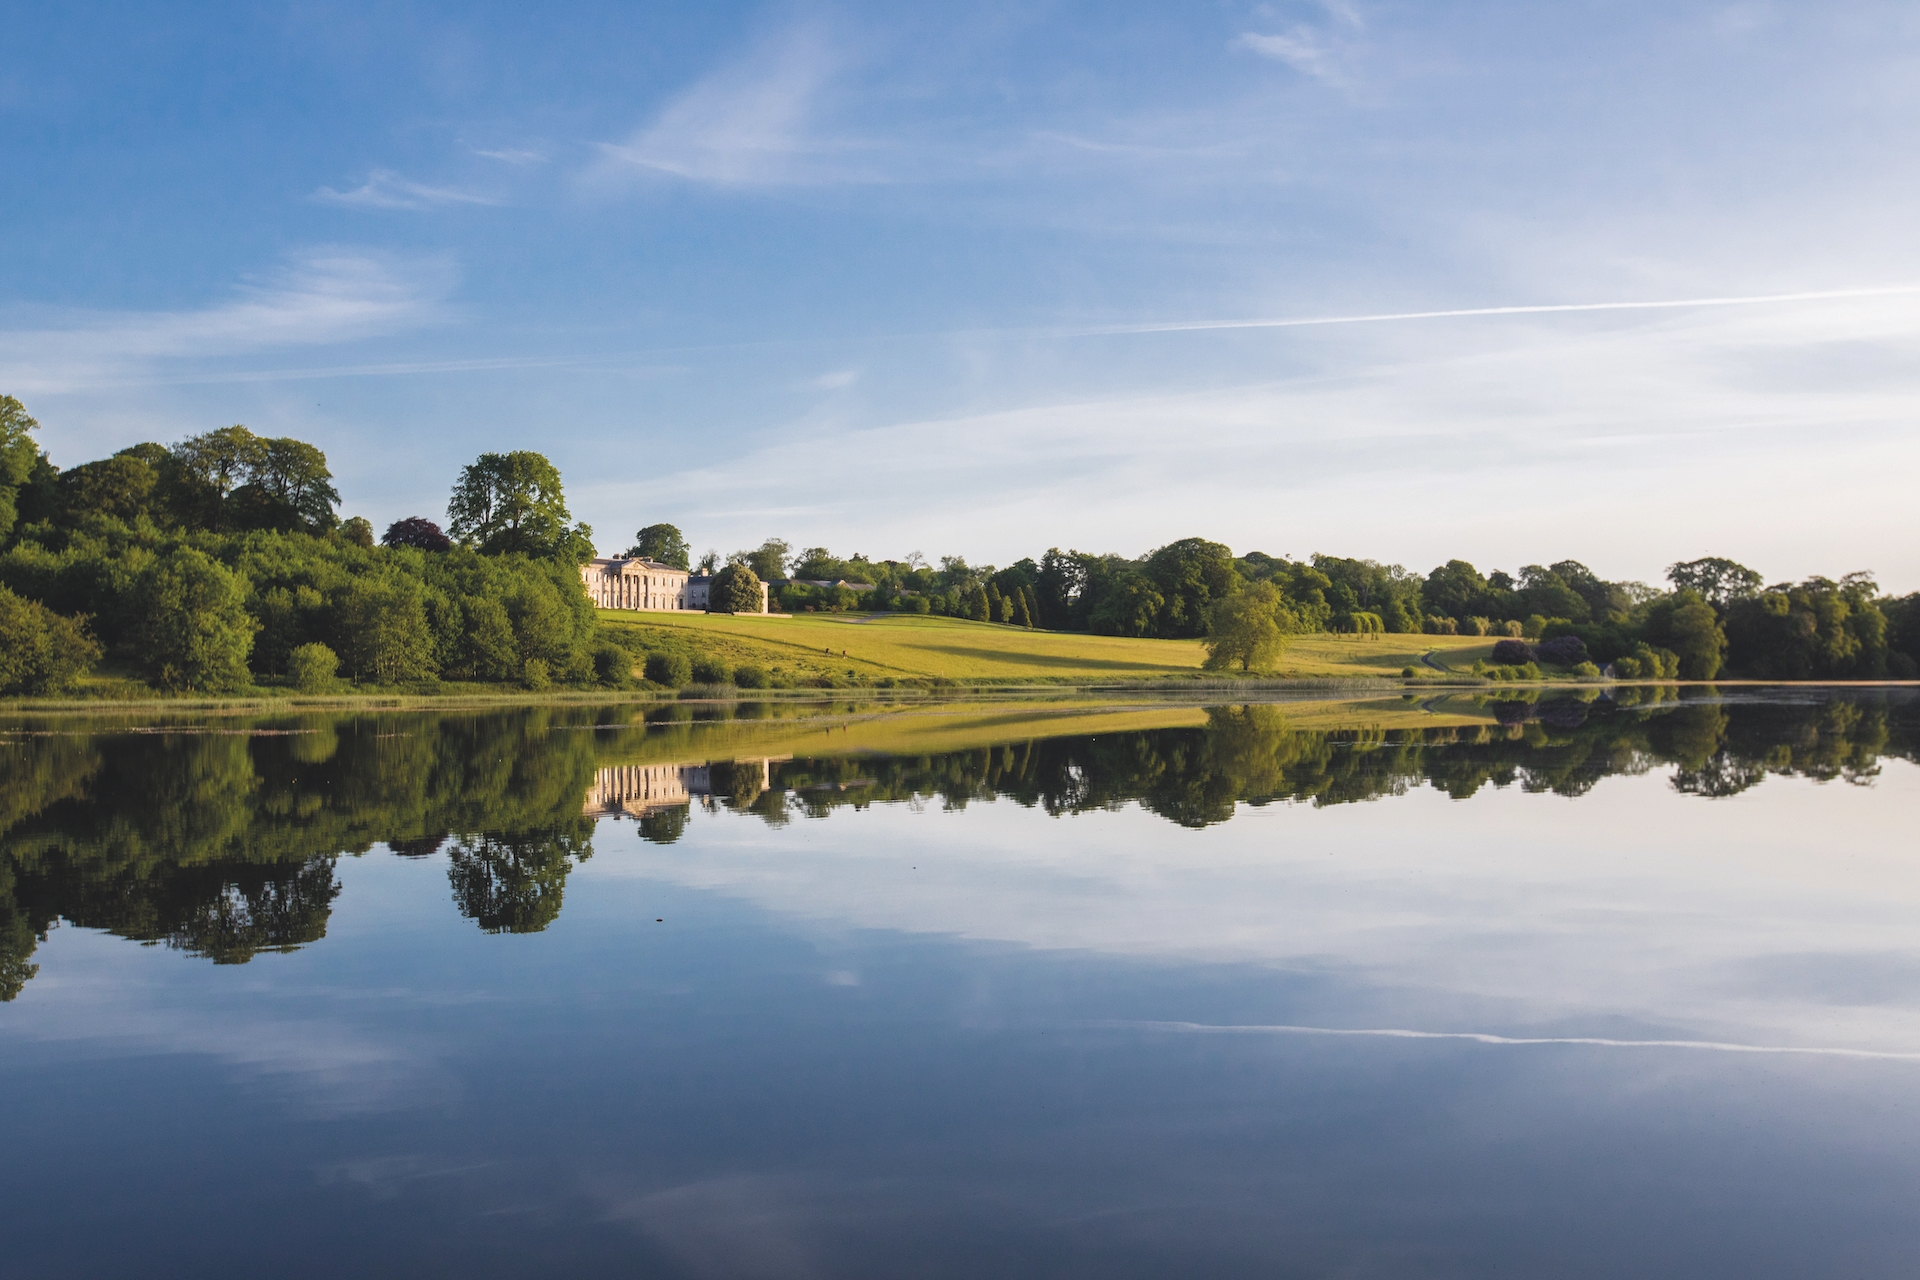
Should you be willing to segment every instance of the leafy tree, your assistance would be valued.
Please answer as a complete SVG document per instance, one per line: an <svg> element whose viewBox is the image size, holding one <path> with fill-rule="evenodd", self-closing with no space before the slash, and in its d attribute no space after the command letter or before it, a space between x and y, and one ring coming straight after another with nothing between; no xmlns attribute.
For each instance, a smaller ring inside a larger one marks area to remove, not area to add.
<svg viewBox="0 0 1920 1280"><path fill-rule="evenodd" d="M1028 589L1023 588L1010 598L1014 607L1011 620L1027 630L1034 627Z"/></svg>
<svg viewBox="0 0 1920 1280"><path fill-rule="evenodd" d="M1544 618L1563 618L1578 622L1588 620L1592 611L1586 599L1553 570L1537 565L1527 565L1520 570L1520 595L1523 608ZM1582 572L1587 572L1576 562L1564 562L1573 565Z"/></svg>
<svg viewBox="0 0 1920 1280"><path fill-rule="evenodd" d="M788 577L787 563L792 551L790 544L779 538L767 538L757 550L739 551L728 557L728 564L744 565L750 569L759 581L768 582Z"/></svg>
<svg viewBox="0 0 1920 1280"><path fill-rule="evenodd" d="M228 521L233 527L321 533L333 527L337 519L334 508L341 502L323 452L311 444L287 437L258 440L257 460L248 468L246 482L232 492L228 500Z"/></svg>
<svg viewBox="0 0 1920 1280"><path fill-rule="evenodd" d="M452 542L437 523L422 517L410 517L392 523L380 540L387 547L410 547L429 552L444 552L451 548Z"/></svg>
<svg viewBox="0 0 1920 1280"><path fill-rule="evenodd" d="M1691 680L1711 680L1718 674L1727 650L1728 638L1714 610L1699 593L1690 588L1682 588L1650 609L1646 630L1650 640L1675 652L1679 658L1679 676Z"/></svg>
<svg viewBox="0 0 1920 1280"><path fill-rule="evenodd" d="M695 569L698 574L708 576L715 574L724 563L717 550L710 550L702 555Z"/></svg>
<svg viewBox="0 0 1920 1280"><path fill-rule="evenodd" d="M575 861L584 861L592 852L590 840L565 832L540 832L516 835L482 835L464 838L449 849L449 879L458 909L488 933L529 933L542 931L561 911L565 881Z"/></svg>
<svg viewBox="0 0 1920 1280"><path fill-rule="evenodd" d="M38 429L39 423L28 414L22 402L10 395L0 395L0 541L13 530L19 514L19 491L29 480L41 455L31 433Z"/></svg>
<svg viewBox="0 0 1920 1280"><path fill-rule="evenodd" d="M341 524L339 532L342 541L350 545L370 550L374 545L373 530L370 522L363 517L356 516L349 519Z"/></svg>
<svg viewBox="0 0 1920 1280"><path fill-rule="evenodd" d="M590 529L583 524L575 525L565 503L560 473L545 456L528 450L508 453L486 453L461 471L449 501L447 530L453 539L488 555L520 553L539 558L566 558L578 563L591 558Z"/></svg>
<svg viewBox="0 0 1920 1280"><path fill-rule="evenodd" d="M289 677L294 685L303 692L316 694L326 692L334 686L339 660L334 651L323 644L312 642L295 647L289 654L287 665Z"/></svg>
<svg viewBox="0 0 1920 1280"><path fill-rule="evenodd" d="M345 592L338 606L343 653L349 670L356 679L370 677L388 685L419 680L435 674L434 647L419 580L404 574L357 577Z"/></svg>
<svg viewBox="0 0 1920 1280"><path fill-rule="evenodd" d="M151 513L158 497L159 472L139 456L121 453L107 459L81 464L62 473L57 480L63 517L70 524L90 515L104 515L130 523Z"/></svg>
<svg viewBox="0 0 1920 1280"><path fill-rule="evenodd" d="M228 498L265 465L268 443L243 426L237 424L187 439L170 451L186 474L204 494L203 507L194 523L219 531L228 526L227 513Z"/></svg>
<svg viewBox="0 0 1920 1280"><path fill-rule="evenodd" d="M1269 670L1282 654L1292 617L1285 608L1279 589L1270 582L1257 582L1234 594L1213 602L1208 610L1209 633L1204 641L1208 654L1204 666L1211 670L1229 669L1237 665L1242 671Z"/></svg>
<svg viewBox="0 0 1920 1280"><path fill-rule="evenodd" d="M230 692L246 687L250 681L247 660L259 623L246 611L246 581L200 551L183 545L154 561L139 580L136 631L139 657L151 678L162 688L187 691Z"/></svg>
<svg viewBox="0 0 1920 1280"><path fill-rule="evenodd" d="M966 595L965 616L974 621L989 621L992 617L990 599L985 585L975 583Z"/></svg>
<svg viewBox="0 0 1920 1280"><path fill-rule="evenodd" d="M1886 672L1889 622L1876 601L1877 592L1869 575L1853 573L1837 582L1817 576L1797 585L1783 584L1733 602L1726 620L1730 662L1741 672L1772 679L1872 678Z"/></svg>
<svg viewBox="0 0 1920 1280"><path fill-rule="evenodd" d="M1425 603L1439 615L1463 619L1480 610L1490 584L1469 562L1455 559L1437 567L1428 574L1422 592Z"/></svg>
<svg viewBox="0 0 1920 1280"><path fill-rule="evenodd" d="M680 529L669 523L656 523L636 531L634 543L625 553L628 557L643 557L684 570L689 568L690 547Z"/></svg>
<svg viewBox="0 0 1920 1280"><path fill-rule="evenodd" d="M0 585L0 695L63 693L99 659L102 648L86 631L83 619L62 617L38 602L26 600Z"/></svg>
<svg viewBox="0 0 1920 1280"><path fill-rule="evenodd" d="M1677 590L1692 590L1717 610L1725 612L1735 601L1749 599L1757 594L1763 582L1761 575L1729 559L1718 557L1706 557L1701 559L1673 564L1667 570L1667 578Z"/></svg>
<svg viewBox="0 0 1920 1280"><path fill-rule="evenodd" d="M749 565L737 563L728 566L713 578L709 591L709 612L730 614L761 613L763 606L762 582Z"/></svg>

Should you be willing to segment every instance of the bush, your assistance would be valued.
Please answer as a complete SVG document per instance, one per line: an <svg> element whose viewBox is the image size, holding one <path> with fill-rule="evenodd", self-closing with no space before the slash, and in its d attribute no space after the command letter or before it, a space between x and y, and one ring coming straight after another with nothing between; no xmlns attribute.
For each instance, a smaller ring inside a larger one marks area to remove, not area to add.
<svg viewBox="0 0 1920 1280"><path fill-rule="evenodd" d="M703 656L691 662L690 672L692 680L696 683L711 685L723 685L729 683L731 672L726 663L716 658Z"/></svg>
<svg viewBox="0 0 1920 1280"><path fill-rule="evenodd" d="M1467 629L1470 634L1477 636L1485 636L1491 633L1493 624L1488 618L1480 616L1473 616L1467 620Z"/></svg>
<svg viewBox="0 0 1920 1280"><path fill-rule="evenodd" d="M1590 661L1583 661L1573 667L1572 673L1576 676L1583 679L1594 679L1600 677L1600 668Z"/></svg>
<svg viewBox="0 0 1920 1280"><path fill-rule="evenodd" d="M644 669L648 680L660 685L677 688L688 684L692 678L692 665L690 659L684 654L665 652L655 652L647 657Z"/></svg>
<svg viewBox="0 0 1920 1280"><path fill-rule="evenodd" d="M41 604L24 599L0 585L0 694L45 694L65 691L100 658L100 646L87 634L81 620L63 617Z"/></svg>
<svg viewBox="0 0 1920 1280"><path fill-rule="evenodd" d="M1524 631L1523 625L1517 621L1510 620L1496 625L1496 633L1515 638L1522 638Z"/></svg>
<svg viewBox="0 0 1920 1280"><path fill-rule="evenodd" d="M1562 635L1541 642L1536 647L1537 659L1556 665L1569 667L1587 662L1588 655L1585 643L1576 635Z"/></svg>
<svg viewBox="0 0 1920 1280"><path fill-rule="evenodd" d="M594 677L598 684L611 688L626 688L632 683L633 656L626 650L610 642L604 642L596 646L592 654Z"/></svg>
<svg viewBox="0 0 1920 1280"><path fill-rule="evenodd" d="M738 687L744 689L765 689L771 687L771 677L765 669L757 665L748 664L737 667L733 673L733 683Z"/></svg>
<svg viewBox="0 0 1920 1280"><path fill-rule="evenodd" d="M543 660L536 658L530 658L525 661L523 672L523 682L528 690L539 692L548 689L552 683L548 664Z"/></svg>
<svg viewBox="0 0 1920 1280"><path fill-rule="evenodd" d="M316 642L301 645L290 651L287 661L287 673L294 686L303 692L313 694L325 692L334 687L339 663L338 657L328 646Z"/></svg>
<svg viewBox="0 0 1920 1280"><path fill-rule="evenodd" d="M1511 639L1503 639L1496 642L1492 651L1492 659L1495 664L1504 665L1517 665L1534 661L1537 655L1534 647L1519 640Z"/></svg>
<svg viewBox="0 0 1920 1280"><path fill-rule="evenodd" d="M1414 678L1418 674L1413 666L1410 665L1403 668L1401 674L1405 678Z"/></svg>
<svg viewBox="0 0 1920 1280"><path fill-rule="evenodd" d="M1531 639L1537 639L1542 636L1549 622L1543 615L1535 614L1526 619L1522 627L1522 636Z"/></svg>

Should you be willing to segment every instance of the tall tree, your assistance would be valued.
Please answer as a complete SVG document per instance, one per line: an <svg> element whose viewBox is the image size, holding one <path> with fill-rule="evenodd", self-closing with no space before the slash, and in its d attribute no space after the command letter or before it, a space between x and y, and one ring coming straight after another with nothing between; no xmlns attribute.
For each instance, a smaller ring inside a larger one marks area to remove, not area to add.
<svg viewBox="0 0 1920 1280"><path fill-rule="evenodd" d="M590 529L584 524L574 525L566 506L560 473L545 456L528 450L508 453L485 453L464 469L454 487L448 506L448 531L455 540L487 554L523 553L538 558L591 559Z"/></svg>
<svg viewBox="0 0 1920 1280"><path fill-rule="evenodd" d="M146 568L138 585L136 640L140 657L155 682L165 689L230 693L250 683L247 661L259 624L246 609L247 581L192 547L180 546Z"/></svg>
<svg viewBox="0 0 1920 1280"><path fill-rule="evenodd" d="M341 502L323 452L314 445L291 438L265 439L263 457L250 474L247 488L257 488L272 510L271 527L321 533L332 527L336 520L335 508Z"/></svg>
<svg viewBox="0 0 1920 1280"><path fill-rule="evenodd" d="M0 539L4 539L12 530L18 517L19 491L28 481L40 456L39 449L31 434L40 425L27 412L21 401L10 395L0 395Z"/></svg>
<svg viewBox="0 0 1920 1280"><path fill-rule="evenodd" d="M235 491L250 481L267 460L267 443L242 425L237 424L187 439L170 451L186 476L201 493L202 509L196 513L192 523L203 523L217 532L226 529L228 500Z"/></svg>
<svg viewBox="0 0 1920 1280"><path fill-rule="evenodd" d="M1208 609L1209 633L1203 642L1209 654L1203 665L1210 670L1230 669L1237 665L1244 672L1269 670L1281 657L1292 621L1278 589L1270 582L1260 582L1212 603Z"/></svg>
<svg viewBox="0 0 1920 1280"><path fill-rule="evenodd" d="M1677 590L1690 589L1723 614L1734 601L1750 598L1758 594L1764 580L1759 573L1724 557L1707 557L1696 560L1676 563L1668 567L1667 578Z"/></svg>
<svg viewBox="0 0 1920 1280"><path fill-rule="evenodd" d="M756 550L738 551L728 558L728 563L743 564L750 568L760 582L772 581L787 577L787 563L792 553L792 546L782 538L768 538Z"/></svg>
<svg viewBox="0 0 1920 1280"><path fill-rule="evenodd" d="M625 554L631 557L643 557L684 570L690 567L690 546L679 528L669 523L655 523L636 531L634 543Z"/></svg>

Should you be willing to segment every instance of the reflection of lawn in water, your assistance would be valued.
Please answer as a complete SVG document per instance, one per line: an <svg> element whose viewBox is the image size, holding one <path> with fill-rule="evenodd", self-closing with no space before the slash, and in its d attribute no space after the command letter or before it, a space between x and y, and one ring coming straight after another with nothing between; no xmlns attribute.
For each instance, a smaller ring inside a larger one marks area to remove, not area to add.
<svg viewBox="0 0 1920 1280"><path fill-rule="evenodd" d="M1176 676L1198 673L1206 654L1198 641L1141 639L1041 631L955 619L907 615L800 615L791 618L605 611L599 615L607 622L677 634L699 648L736 663L758 662L808 674L853 670L856 674L984 679ZM1303 676L1395 675L1433 649L1451 666L1462 667L1491 653L1491 640L1475 637L1391 635L1373 639L1324 635L1294 637L1280 665L1280 674Z"/></svg>

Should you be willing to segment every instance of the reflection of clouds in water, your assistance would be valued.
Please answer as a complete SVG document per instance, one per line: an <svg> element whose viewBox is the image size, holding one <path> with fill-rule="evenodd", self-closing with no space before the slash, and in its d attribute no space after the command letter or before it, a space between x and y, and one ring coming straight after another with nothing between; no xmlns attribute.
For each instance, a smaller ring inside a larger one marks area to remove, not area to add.
<svg viewBox="0 0 1920 1280"><path fill-rule="evenodd" d="M200 1055L222 1062L238 1081L282 1087L312 1111L327 1116L411 1107L452 1087L452 1079L426 1047L321 1013L310 1016L265 1012L262 1001L284 1010L299 994L263 986L239 993L224 1007L194 1004L207 993L191 983L176 992L165 981L141 982L130 969L120 939L68 930L59 973L31 986L7 1011L3 1034L23 1040L62 1046L75 1056Z"/></svg>
<svg viewBox="0 0 1920 1280"><path fill-rule="evenodd" d="M1811 1055L1920 1062L1920 1052L1893 1052L1822 1046L1769 1046L1693 1040L1629 1040L1594 1037L1512 1037L1479 1032L1443 1032L1388 1028L1337 1028L1291 1025L1219 1025L1184 1022L1137 1021L1102 1025L1143 1030L1203 1034L1292 1035L1464 1041L1494 1046L1540 1046L1557 1045L1620 1048L1693 1050L1730 1053Z"/></svg>
<svg viewBox="0 0 1920 1280"><path fill-rule="evenodd" d="M1253 809L1206 831L1186 831L1136 808L1051 820L1006 801L970 805L963 814L916 813L894 804L771 830L744 816L704 820L673 853L634 841L592 864L588 875L644 876L733 896L830 929L884 929L1177 962L1251 962L1334 979L1344 992L1258 1021L1488 1027L1504 1031L1605 1032L1610 1038L1825 1045L1877 1052L1920 1051L1920 869L1906 853L1920 770L1891 759L1871 789L1780 779L1735 798L1707 801L1675 793L1665 773L1609 778L1581 799L1490 790L1461 803L1426 788L1371 804Z"/></svg>
<svg viewBox="0 0 1920 1280"><path fill-rule="evenodd" d="M757 1280L762 1277L806 1277L828 1274L818 1260L824 1255L821 1237L831 1226L851 1226L860 1202L828 1178L747 1174L718 1177L651 1192L605 1195L607 1220L626 1222L673 1254L693 1275Z"/></svg>

